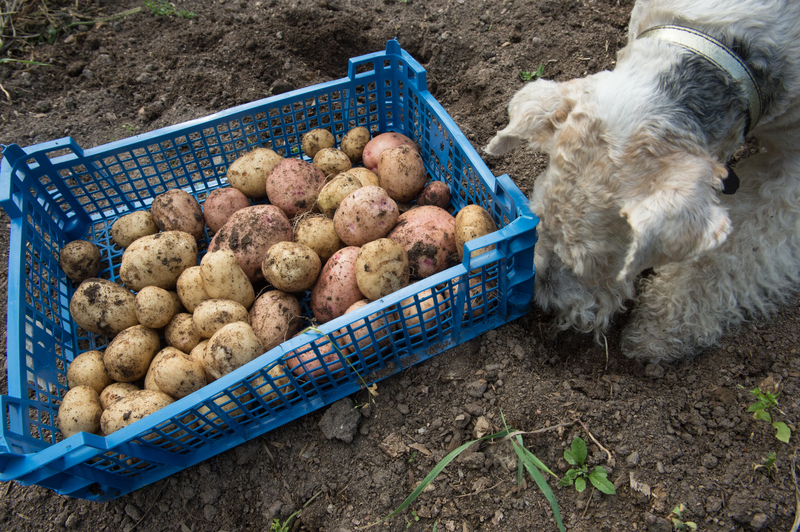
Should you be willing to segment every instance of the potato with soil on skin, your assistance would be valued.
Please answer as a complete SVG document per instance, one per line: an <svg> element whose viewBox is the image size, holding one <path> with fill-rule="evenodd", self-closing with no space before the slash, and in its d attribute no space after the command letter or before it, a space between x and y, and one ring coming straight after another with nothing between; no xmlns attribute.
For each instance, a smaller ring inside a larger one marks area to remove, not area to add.
<svg viewBox="0 0 800 532"><path fill-rule="evenodd" d="M464 248L464 244L472 240L492 233L497 231L497 226L488 211L480 205L467 205L460 210L456 215L455 220L455 235L456 249L460 262L463 258ZM473 257L495 248L496 246L492 245L472 252Z"/></svg>
<svg viewBox="0 0 800 532"><path fill-rule="evenodd" d="M155 382L160 390L175 399L180 399L198 390L207 384L204 367L202 363L189 357L186 353L171 347L163 349L164 354L152 368Z"/></svg>
<svg viewBox="0 0 800 532"><path fill-rule="evenodd" d="M358 253L355 264L356 278L359 289L369 300L374 301L390 294L408 285L410 272L406 250L398 243L385 237L362 245Z"/></svg>
<svg viewBox="0 0 800 532"><path fill-rule="evenodd" d="M246 308L250 307L255 299L255 293L251 282L240 266L234 253L229 250L219 250L205 254L199 266L205 292L213 299L226 299L236 301Z"/></svg>
<svg viewBox="0 0 800 532"><path fill-rule="evenodd" d="M95 278L101 269L101 253L98 247L94 243L83 240L76 240L68 243L62 248L59 254L59 266L69 278L75 282L79 283L89 278Z"/></svg>
<svg viewBox="0 0 800 532"><path fill-rule="evenodd" d="M135 297L136 311L137 318L140 324L153 329L161 328L166 326L175 314L176 309L175 301L170 292L161 288L152 286L142 288Z"/></svg>
<svg viewBox="0 0 800 532"><path fill-rule="evenodd" d="M160 231L182 231L191 235L197 240L204 238L204 219L202 209L199 203L192 195L181 189L171 189L155 197L150 208L153 219Z"/></svg>
<svg viewBox="0 0 800 532"><path fill-rule="evenodd" d="M114 382L106 370L103 360L103 353L96 350L91 350L83 353L74 358L68 367L66 376L69 389L79 386L88 386L100 393L108 386Z"/></svg>
<svg viewBox="0 0 800 532"><path fill-rule="evenodd" d="M123 254L120 269L120 280L129 288L138 292L148 286L156 286L170 291L176 287L177 280L184 270L197 264L198 249L196 239L188 233L181 231L168 231L153 235L142 237L127 247Z"/></svg>
<svg viewBox="0 0 800 532"><path fill-rule="evenodd" d="M138 324L135 308L135 295L119 284L103 279L88 279L83 281L73 295L70 301L70 315L78 326L95 334L113 337L123 330Z"/></svg>
<svg viewBox="0 0 800 532"><path fill-rule="evenodd" d="M387 132L375 136L368 142L363 151L362 156L364 166L369 170L375 172L377 171L379 159L383 151L401 146L408 146L418 151L418 147L414 141L408 137L402 134L394 132Z"/></svg>
<svg viewBox="0 0 800 532"><path fill-rule="evenodd" d="M279 208L290 218L312 210L316 202L319 192L326 183L326 174L314 165L301 159L285 159L273 168L267 177L266 186L266 194L271 204Z"/></svg>
<svg viewBox="0 0 800 532"><path fill-rule="evenodd" d="M341 202L349 194L362 187L360 180L347 172L344 172L339 174L332 179L323 187L318 196L317 200L317 204L321 212L327 216L332 218Z"/></svg>
<svg viewBox="0 0 800 532"><path fill-rule="evenodd" d="M293 293L302 292L311 288L318 278L322 265L318 255L308 246L295 242L279 242L269 249L262 264L262 272L267 282L277 289L286 292Z"/></svg>
<svg viewBox="0 0 800 532"><path fill-rule="evenodd" d="M424 325L426 331L438 331L439 325L435 319L438 310L439 315L443 317L449 306L446 299L446 292L434 294L430 288L417 294L417 299L419 302L419 309L413 296L402 301L400 305L408 333L412 336L421 332Z"/></svg>
<svg viewBox="0 0 800 532"><path fill-rule="evenodd" d="M112 404L131 392L141 389L135 384L131 383L125 383L115 382L110 384L100 392L99 398L104 411L106 409Z"/></svg>
<svg viewBox="0 0 800 532"><path fill-rule="evenodd" d="M255 205L235 212L228 221L213 238L208 249L209 253L221 250L231 250L236 256L239 265L252 283L262 280L261 264L268 249L274 244L281 241L293 241L293 228L285 213L279 208L273 205Z"/></svg>
<svg viewBox="0 0 800 532"><path fill-rule="evenodd" d="M98 393L92 388L88 386L78 386L69 390L63 398L59 407L57 419L57 425L65 438L81 432L96 433L101 425L100 421L103 410Z"/></svg>
<svg viewBox="0 0 800 532"><path fill-rule="evenodd" d="M167 344L180 350L188 354L203 338L198 334L194 325L193 315L186 313L180 313L175 315L165 328L164 335Z"/></svg>
<svg viewBox="0 0 800 532"><path fill-rule="evenodd" d="M395 226L398 220L399 214L397 203L387 195L386 191L382 187L368 186L356 190L342 200L334 216L334 227L341 240L349 246L360 246L377 239L385 237Z"/></svg>
<svg viewBox="0 0 800 532"><path fill-rule="evenodd" d="M276 165L285 159L274 151L267 148L256 148L238 158L229 166L226 177L231 186L244 194L248 198L259 199L267 196L265 187L268 175Z"/></svg>
<svg viewBox="0 0 800 532"><path fill-rule="evenodd" d="M153 219L152 215L149 211L141 210L123 216L114 222L111 229L112 241L123 248L126 248L136 240L142 237L152 235L159 232L158 227Z"/></svg>
<svg viewBox="0 0 800 532"><path fill-rule="evenodd" d="M155 382L154 375L153 367L157 362L164 354L164 349L162 349L156 353L151 362L146 375L145 376L143 384L143 388L147 390L151 390L163 392L163 391L159 389ZM171 345L166 347L172 347Z"/></svg>
<svg viewBox="0 0 800 532"><path fill-rule="evenodd" d="M428 179L425 167L421 156L416 150L408 146L400 146L400 147L384 150L381 154L378 165L378 173L382 187L393 200L400 202L408 202L416 198L423 189Z"/></svg>
<svg viewBox="0 0 800 532"><path fill-rule="evenodd" d="M353 332L351 336L346 328L340 329L335 335L345 335L338 343L343 344L349 341L354 344L344 349L344 354L349 355L356 351L356 343L365 357L374 354L374 348L370 347L372 343L369 333L371 329L380 346L386 345L390 331L387 322L380 313L375 313L368 316L368 318L355 321L349 325ZM371 303L368 299L357 301L346 310L345 314L353 312ZM367 321L369 321L370 325L368 330Z"/></svg>
<svg viewBox="0 0 800 532"><path fill-rule="evenodd" d="M416 199L416 204L419 206L431 205L446 209L450 205L451 194L449 186L445 183L441 181L434 180L424 187Z"/></svg>
<svg viewBox="0 0 800 532"><path fill-rule="evenodd" d="M199 304L192 315L192 320L195 331L201 338L208 339L221 328L227 324L241 321L250 324L249 312L247 308L237 301L226 299L210 299Z"/></svg>
<svg viewBox="0 0 800 532"><path fill-rule="evenodd" d="M265 352L270 350L289 339L299 330L302 323L302 310L299 300L291 294L278 290L270 290L261 294L250 309L250 322L253 330L259 339Z"/></svg>
<svg viewBox="0 0 800 532"><path fill-rule="evenodd" d="M345 246L337 234L335 230L333 219L320 215L303 217L297 223L294 230L294 241L307 246L313 250L319 257L323 266L333 254L340 249Z"/></svg>
<svg viewBox="0 0 800 532"><path fill-rule="evenodd" d="M362 186L380 186L380 180L377 174L363 167L355 167L339 175L347 175L356 178L360 182Z"/></svg>
<svg viewBox="0 0 800 532"><path fill-rule="evenodd" d="M188 313L193 313L197 305L203 301L211 298L206 291L203 282L200 266L193 266L184 270L177 280L176 287L178 297Z"/></svg>
<svg viewBox="0 0 800 532"><path fill-rule="evenodd" d="M160 348L160 342L159 335L154 330L141 325L137 325L120 332L107 346L104 353L104 364L110 377L117 382L132 382L145 377L152 360Z"/></svg>
<svg viewBox="0 0 800 532"><path fill-rule="evenodd" d="M303 154L312 159L321 149L335 147L335 136L327 129L321 128L318 128L307 131L302 137L301 143Z"/></svg>
<svg viewBox="0 0 800 532"><path fill-rule="evenodd" d="M348 130L343 137L340 146L340 150L347 155L351 162L354 164L362 160L362 155L365 148L370 139L370 134L369 129L363 126L359 126Z"/></svg>
<svg viewBox="0 0 800 532"><path fill-rule="evenodd" d="M310 301L311 310L319 323L325 323L342 315L353 303L364 298L358 287L355 272L355 262L360 247L350 246L341 249L330 258L323 268L318 279L311 292Z"/></svg>
<svg viewBox="0 0 800 532"><path fill-rule="evenodd" d="M397 225L387 237L403 245L407 253L412 277L424 278L440 272L458 263L458 257L455 246L455 218L443 209L433 206L423 206L414 208L400 216Z"/></svg>
<svg viewBox="0 0 800 532"><path fill-rule="evenodd" d="M206 368L215 378L219 378L235 370L253 360L265 352L262 343L249 324L242 322L236 322L227 325L218 330L211 338L206 348L206 360L211 362Z"/></svg>
<svg viewBox="0 0 800 532"><path fill-rule="evenodd" d="M332 345L326 338L322 338L309 343L286 355L286 362L287 368L297 376L305 378L323 376L326 370L321 367L325 364L330 372L334 373L342 369L342 365L339 359L339 355ZM313 345L317 346L318 354L309 346ZM324 360L321 364L320 359Z"/></svg>
<svg viewBox="0 0 800 532"><path fill-rule="evenodd" d="M109 435L173 403L173 399L165 393L153 390L137 390L129 393L109 406L102 414L99 422L104 435Z"/></svg>
<svg viewBox="0 0 800 532"><path fill-rule="evenodd" d="M200 362L204 369L206 381L208 384L216 380L208 371L206 367L205 352L208 344L208 340L203 340L189 353L189 357L196 361Z"/></svg>
<svg viewBox="0 0 800 532"><path fill-rule="evenodd" d="M212 232L216 233L227 221L233 213L241 209L251 206L250 200L244 193L234 187L217 188L209 194L203 205L203 215L205 223Z"/></svg>
<svg viewBox="0 0 800 532"><path fill-rule="evenodd" d="M352 168L352 164L348 156L341 151L335 148L324 148L318 152L313 158L312 163L315 167L319 168L326 177L337 175Z"/></svg>

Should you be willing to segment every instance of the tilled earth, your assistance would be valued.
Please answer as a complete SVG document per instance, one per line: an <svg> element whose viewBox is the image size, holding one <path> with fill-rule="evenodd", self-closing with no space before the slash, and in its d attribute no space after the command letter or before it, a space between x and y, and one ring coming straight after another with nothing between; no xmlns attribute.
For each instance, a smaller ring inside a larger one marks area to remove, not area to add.
<svg viewBox="0 0 800 532"><path fill-rule="evenodd" d="M795 516L795 488L791 472L796 435L788 446L776 440L773 429L746 411L754 398L746 391L760 385L778 387L783 421L800 420L798 326L800 301L797 293L771 317L756 317L693 361L665 367L641 365L625 358L618 348L618 328L609 333L607 349L585 336L569 332L552 335L549 317L537 311L378 383L376 402L368 406L366 391L351 396L359 415L351 420L353 440L330 439L331 421L322 409L184 471L106 504L62 497L45 488L0 484L0 527L4 530L268 531L274 519L284 520L319 493L291 525L292 530L350 531L374 522L394 510L442 457L479 431L503 429L503 421L521 431L552 429L523 437L527 447L561 477L569 469L562 453L577 435L589 443L589 466L604 465L618 493L608 496L588 488L582 494L550 480L568 529L579 531L670 531L669 512L680 502L687 507L684 519L696 522L700 530L788 531ZM624 43L631 0L511 0L499 3L470 0L175 1L175 9L194 12L196 17L156 16L150 10L101 24L76 26L50 44L35 45L24 57L48 66L7 63L0 66L0 141L25 146L71 135L84 149L201 116L267 96L346 76L348 58L383 49L393 37L428 70L428 87L477 149L507 122L506 103L523 84L519 75L544 65L544 77L561 81L613 67L616 52ZM547 501L531 481L518 488L514 453L508 442L473 447L454 461L409 509L373 528L377 530L557 530ZM520 149L502 158L486 158L494 174L508 173L526 193L547 159ZM98 18L143 5L139 1L77 3ZM8 250L9 218L3 213L1 250ZM777 458L773 469L756 468L773 450ZM7 274L2 273L0 287L5 305Z"/></svg>

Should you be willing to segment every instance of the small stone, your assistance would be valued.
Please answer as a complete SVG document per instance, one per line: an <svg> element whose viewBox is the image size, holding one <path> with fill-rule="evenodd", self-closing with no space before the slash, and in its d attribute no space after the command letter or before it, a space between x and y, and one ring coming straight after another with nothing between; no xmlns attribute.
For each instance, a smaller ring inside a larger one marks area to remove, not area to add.
<svg viewBox="0 0 800 532"><path fill-rule="evenodd" d="M708 453L702 457L701 461L702 465L708 469L714 469L718 464L718 459L712 454Z"/></svg>
<svg viewBox="0 0 800 532"><path fill-rule="evenodd" d="M648 532L672 532L673 528L671 522L666 519L658 517L652 514L648 513L645 517L645 521L647 528Z"/></svg>
<svg viewBox="0 0 800 532"><path fill-rule="evenodd" d="M210 522L213 521L217 514L217 509L212 505L206 505L204 508L203 513L206 520Z"/></svg>
<svg viewBox="0 0 800 532"><path fill-rule="evenodd" d="M480 416L475 422L475 426L473 432L473 436L477 439L491 433L492 429L492 425L490 421L484 416Z"/></svg>
<svg viewBox="0 0 800 532"><path fill-rule="evenodd" d="M34 110L39 113L45 113L49 112L52 108L52 102L47 99L36 102L34 105Z"/></svg>
<svg viewBox="0 0 800 532"><path fill-rule="evenodd" d="M710 514L716 514L721 510L723 502L721 498L714 496L710 496L706 499L705 506L706 512Z"/></svg>
<svg viewBox="0 0 800 532"><path fill-rule="evenodd" d="M769 520L767 515L763 513L758 513L753 516L750 525L753 529L757 531L761 530L765 527Z"/></svg>
<svg viewBox="0 0 800 532"><path fill-rule="evenodd" d="M407 415L410 413L410 409L408 405L404 404L398 404L397 406L397 410L403 415Z"/></svg>
<svg viewBox="0 0 800 532"><path fill-rule="evenodd" d="M113 23L112 27L115 32L121 32L123 28L121 23L120 22L117 22Z"/></svg>
<svg viewBox="0 0 800 532"><path fill-rule="evenodd" d="M67 75L71 77L76 77L80 75L87 64L81 61L77 61L72 63L67 66L66 71Z"/></svg>
<svg viewBox="0 0 800 532"><path fill-rule="evenodd" d="M533 37L531 40L531 44L535 46L541 45L543 43L543 39L539 37Z"/></svg>
<svg viewBox="0 0 800 532"><path fill-rule="evenodd" d="M151 74L147 73L144 73L139 76L136 79L137 82L151 84L157 81L157 77Z"/></svg>
<svg viewBox="0 0 800 532"><path fill-rule="evenodd" d="M127 504L124 509L126 514L135 522L138 522L142 517L142 513L140 509L136 505L132 504Z"/></svg>
<svg viewBox="0 0 800 532"><path fill-rule="evenodd" d="M79 528L80 524L81 518L79 514L75 513L71 513L67 518L64 526L69 529Z"/></svg>
<svg viewBox="0 0 800 532"><path fill-rule="evenodd" d="M660 379L664 377L665 371L663 367L658 364L647 364L644 370L645 375L649 378L656 379Z"/></svg>
<svg viewBox="0 0 800 532"><path fill-rule="evenodd" d="M469 414L463 413L456 416L454 420L454 426L461 429L465 428L470 423L472 418Z"/></svg>
<svg viewBox="0 0 800 532"><path fill-rule="evenodd" d="M87 79L91 79L94 77L94 73L90 70L88 68L84 68L82 75Z"/></svg>
<svg viewBox="0 0 800 532"><path fill-rule="evenodd" d="M331 405L318 424L324 436L330 440L335 438L348 443L352 442L354 438L362 415L354 407L351 398L345 398Z"/></svg>
<svg viewBox="0 0 800 532"><path fill-rule="evenodd" d="M471 382L466 385L466 393L472 397L481 398L488 388L488 383L484 380L480 380Z"/></svg>
<svg viewBox="0 0 800 532"><path fill-rule="evenodd" d="M220 495L220 491L217 487L213 486L205 490L201 493L200 497L204 504L208 505L212 504L217 501Z"/></svg>
<svg viewBox="0 0 800 532"><path fill-rule="evenodd" d="M634 451L626 457L626 463L628 467L635 467L639 464L640 458L640 456L638 452Z"/></svg>

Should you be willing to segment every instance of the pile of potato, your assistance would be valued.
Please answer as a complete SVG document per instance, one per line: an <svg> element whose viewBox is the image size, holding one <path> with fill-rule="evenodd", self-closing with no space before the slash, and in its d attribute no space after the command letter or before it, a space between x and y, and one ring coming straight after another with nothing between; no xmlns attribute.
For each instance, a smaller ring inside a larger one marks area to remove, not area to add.
<svg viewBox="0 0 800 532"><path fill-rule="evenodd" d="M111 338L104 351L88 351L76 357L67 370L69 390L60 406L58 424L65 437L83 431L108 435L224 376L297 334L303 322L299 298L310 292L309 305L316 323L324 323L461 262L464 242L497 230L491 216L480 206L467 206L454 217L448 210L451 192L445 183L430 181L415 142L399 133L383 133L372 138L365 127L348 130L337 149L333 135L325 129L310 130L302 139L302 151L312 162L299 158L285 158L266 148L254 149L231 164L226 175L231 186L211 191L202 207L193 196L177 188L156 196L149 211L138 211L119 218L111 228L112 241L124 249L119 270L120 284L96 278L101 260L95 245L80 240L66 245L59 260L66 274L79 284L70 302L70 312L78 327ZM443 298L428 297L420 309L414 304L404 311L410 334L416 334L429 313L446 310ZM312 350L286 359L287 369L304 378L324 373ZM206 228L214 234L200 262L197 241L205 238ZM327 363L339 358L329 342L320 348ZM279 386L289 382L280 366L271 373ZM272 392L272 386L261 381L258 394ZM389 334L388 328L375 324L381 338Z"/></svg>

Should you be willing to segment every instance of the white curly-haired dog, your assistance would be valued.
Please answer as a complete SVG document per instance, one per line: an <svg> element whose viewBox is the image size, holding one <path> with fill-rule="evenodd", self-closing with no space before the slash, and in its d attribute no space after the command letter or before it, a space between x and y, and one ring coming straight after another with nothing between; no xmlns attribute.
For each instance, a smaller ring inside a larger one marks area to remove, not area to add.
<svg viewBox="0 0 800 532"><path fill-rule="evenodd" d="M636 298L630 321L623 331L622 348L628 356L647 361L674 361L712 345L725 331L753 314L769 312L800 285L800 0L639 0L633 9L627 45L619 52L616 69L563 83L541 80L526 85L509 103L510 124L490 141L485 151L499 156L525 140L533 150L549 154L549 166L535 181L531 207L541 220L535 256L537 304L556 313L560 329L573 328L600 336L628 300ZM751 134L759 140L760 152L740 162L730 174L725 163ZM739 175L741 186L734 195L723 194L723 189ZM652 267L655 274L637 280L641 272Z"/></svg>

